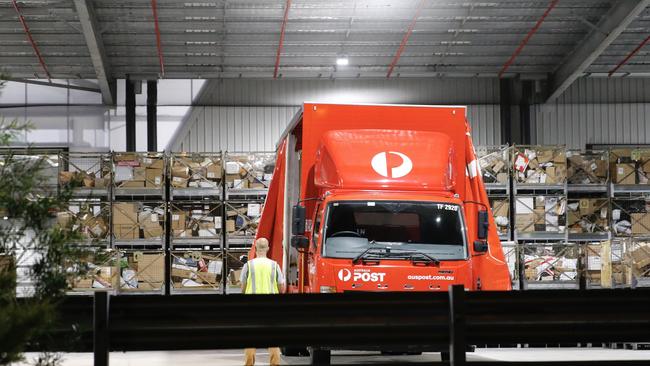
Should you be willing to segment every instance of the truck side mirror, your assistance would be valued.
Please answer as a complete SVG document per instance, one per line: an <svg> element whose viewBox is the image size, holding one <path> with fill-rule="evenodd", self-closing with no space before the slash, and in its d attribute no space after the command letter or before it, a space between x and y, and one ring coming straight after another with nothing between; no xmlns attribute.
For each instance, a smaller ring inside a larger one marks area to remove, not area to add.
<svg viewBox="0 0 650 366"><path fill-rule="evenodd" d="M291 246L297 249L307 249L309 246L309 241L307 237L303 235L295 235L291 237Z"/></svg>
<svg viewBox="0 0 650 366"><path fill-rule="evenodd" d="M488 235L489 220L488 219L488 211L478 211L478 222L477 235L478 239L483 240L487 239Z"/></svg>
<svg viewBox="0 0 650 366"><path fill-rule="evenodd" d="M484 241L478 240L473 243L474 245L474 252L479 253L484 253L488 251L488 245L486 241Z"/></svg>
<svg viewBox="0 0 650 366"><path fill-rule="evenodd" d="M305 232L305 221L306 211L304 206L298 205L294 205L292 212L292 235L303 235Z"/></svg>

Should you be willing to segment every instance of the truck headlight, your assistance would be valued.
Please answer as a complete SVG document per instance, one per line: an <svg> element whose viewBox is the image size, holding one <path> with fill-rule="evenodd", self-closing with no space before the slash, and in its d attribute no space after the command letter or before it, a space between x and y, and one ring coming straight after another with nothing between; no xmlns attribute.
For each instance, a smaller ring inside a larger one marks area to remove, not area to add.
<svg viewBox="0 0 650 366"><path fill-rule="evenodd" d="M337 291L335 286L320 286L320 293L336 293Z"/></svg>

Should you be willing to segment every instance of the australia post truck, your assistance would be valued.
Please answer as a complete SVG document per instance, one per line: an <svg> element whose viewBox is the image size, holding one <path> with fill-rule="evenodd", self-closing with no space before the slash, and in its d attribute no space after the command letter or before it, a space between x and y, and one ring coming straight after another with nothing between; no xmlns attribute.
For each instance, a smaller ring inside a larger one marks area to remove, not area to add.
<svg viewBox="0 0 650 366"><path fill-rule="evenodd" d="M338 293L352 291L447 291L450 285L462 284L468 291L511 290L509 273L485 190L466 118L466 108L453 106L367 105L305 103L281 136L277 149L276 165L258 228L258 237L267 237L270 242L269 257L279 262L286 274L289 293ZM330 359L325 350L317 350L319 358Z"/></svg>

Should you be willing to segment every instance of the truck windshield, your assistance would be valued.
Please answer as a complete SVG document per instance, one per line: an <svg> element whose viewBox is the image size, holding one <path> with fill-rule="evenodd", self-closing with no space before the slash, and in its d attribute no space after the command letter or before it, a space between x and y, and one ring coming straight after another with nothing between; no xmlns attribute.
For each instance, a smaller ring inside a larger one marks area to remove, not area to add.
<svg viewBox="0 0 650 366"><path fill-rule="evenodd" d="M323 251L324 257L339 258L354 258L371 248L389 248L398 249L403 252L423 253L438 260L462 259L466 258L466 250L461 209L459 205L446 203L382 201L344 201L330 203L327 212Z"/></svg>

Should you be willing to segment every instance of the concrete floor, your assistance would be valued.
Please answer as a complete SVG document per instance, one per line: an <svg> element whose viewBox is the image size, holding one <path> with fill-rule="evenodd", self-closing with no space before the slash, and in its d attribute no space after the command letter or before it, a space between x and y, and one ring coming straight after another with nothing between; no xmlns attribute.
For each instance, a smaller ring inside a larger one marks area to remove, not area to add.
<svg viewBox="0 0 650 366"><path fill-rule="evenodd" d="M597 348L556 348L540 349L502 348L500 349L477 349L476 353L468 353L468 360L475 361L541 361L620 360L648 360L650 365L650 351L616 350ZM217 351L173 351L110 353L110 366L135 366L150 365L165 366L188 365L242 365L243 355L242 350L221 350ZM345 365L358 364L367 365L393 363L397 365L401 364L435 362L441 360L438 353L428 353L418 356L382 356L375 352L334 351L332 361L333 365ZM92 353L72 353L63 355L64 361L61 366L87 366L92 365ZM283 357L284 365L307 365L307 359L296 357ZM258 350L257 365L268 365L268 355L266 350ZM19 363L14 366L28 366L36 354L26 354L27 362Z"/></svg>

